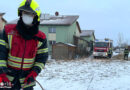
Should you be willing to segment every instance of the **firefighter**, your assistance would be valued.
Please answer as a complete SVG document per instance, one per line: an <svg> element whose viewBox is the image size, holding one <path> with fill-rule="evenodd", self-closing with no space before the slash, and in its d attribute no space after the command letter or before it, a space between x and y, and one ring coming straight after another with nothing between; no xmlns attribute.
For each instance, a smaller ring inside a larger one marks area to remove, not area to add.
<svg viewBox="0 0 130 90"><path fill-rule="evenodd" d="M112 56L112 48L109 48L108 53L108 58L111 58Z"/></svg>
<svg viewBox="0 0 130 90"><path fill-rule="evenodd" d="M128 60L129 51L127 46L124 50L124 60Z"/></svg>
<svg viewBox="0 0 130 90"><path fill-rule="evenodd" d="M39 30L40 16L41 12L39 8L39 6L35 0L23 0L18 9L18 13L19 19L16 25L12 24L13 25L10 24L6 25L2 34L2 36L0 39L0 79L6 84L11 83L11 90L21 90L19 89L28 90L33 90L33 86L35 86L35 82L36 78L41 71L44 67L48 57L48 52L46 35L42 32ZM6 89L4 88L3 88L4 90Z"/></svg>

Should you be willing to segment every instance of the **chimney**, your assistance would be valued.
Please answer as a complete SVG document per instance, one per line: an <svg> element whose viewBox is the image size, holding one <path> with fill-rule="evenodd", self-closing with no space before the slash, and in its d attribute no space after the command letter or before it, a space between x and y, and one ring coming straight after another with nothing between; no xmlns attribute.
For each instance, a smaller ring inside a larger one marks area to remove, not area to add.
<svg viewBox="0 0 130 90"><path fill-rule="evenodd" d="M59 12L56 11L55 14L55 16L59 16Z"/></svg>

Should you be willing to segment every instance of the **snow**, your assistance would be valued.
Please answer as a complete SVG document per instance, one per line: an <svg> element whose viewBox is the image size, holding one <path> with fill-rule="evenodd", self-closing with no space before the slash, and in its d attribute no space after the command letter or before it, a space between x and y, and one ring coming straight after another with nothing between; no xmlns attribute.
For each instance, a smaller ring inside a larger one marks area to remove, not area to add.
<svg viewBox="0 0 130 90"><path fill-rule="evenodd" d="M130 61L116 60L100 59L96 59L86 58L88 59L74 60L69 61L59 60L61 61L50 60L52 61L48 63L47 62L46 67L37 78L37 79L41 84L44 88L46 90L130 90ZM38 84L34 87L34 90L42 90Z"/></svg>
<svg viewBox="0 0 130 90"><path fill-rule="evenodd" d="M76 46L70 43L65 43L70 46L76 47Z"/></svg>
<svg viewBox="0 0 130 90"><path fill-rule="evenodd" d="M114 57L115 56L119 54L120 53L113 52Z"/></svg>

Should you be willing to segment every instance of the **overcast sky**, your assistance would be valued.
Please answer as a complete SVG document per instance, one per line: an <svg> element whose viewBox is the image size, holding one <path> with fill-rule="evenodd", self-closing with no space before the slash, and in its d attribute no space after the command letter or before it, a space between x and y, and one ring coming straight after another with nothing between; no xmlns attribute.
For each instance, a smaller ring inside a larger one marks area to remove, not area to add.
<svg viewBox="0 0 130 90"><path fill-rule="evenodd" d="M46 13L53 14L54 16L55 11L57 11L61 14L59 15L79 15L79 19L78 20L80 24L81 29L84 30L95 30L95 34L96 38L101 39L105 38L110 38L114 40L114 44L117 44L118 34L121 33L121 34L124 38L124 41L126 41L130 42L130 0L35 0L39 3L42 13ZM17 9L19 5L22 0L1 0L0 5L0 12L4 12L7 14L3 17L8 21L10 21L15 19L18 18L17 15Z"/></svg>

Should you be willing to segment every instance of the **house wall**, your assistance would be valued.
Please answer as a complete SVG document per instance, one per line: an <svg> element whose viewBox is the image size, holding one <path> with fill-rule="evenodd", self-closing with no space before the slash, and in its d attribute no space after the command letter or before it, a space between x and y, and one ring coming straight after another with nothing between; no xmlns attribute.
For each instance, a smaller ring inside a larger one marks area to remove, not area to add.
<svg viewBox="0 0 130 90"><path fill-rule="evenodd" d="M56 42L60 42L67 43L69 42L69 37L68 33L69 29L69 26L57 26L56 33Z"/></svg>
<svg viewBox="0 0 130 90"><path fill-rule="evenodd" d="M69 38L69 42L67 43L71 43L74 44L73 39L74 34L76 36L80 36L80 35L76 22L74 23L70 26L69 27L69 32L68 33L69 37L67 38Z"/></svg>
<svg viewBox="0 0 130 90"><path fill-rule="evenodd" d="M76 24L76 36L80 37L80 34L78 26Z"/></svg>
<svg viewBox="0 0 130 90"><path fill-rule="evenodd" d="M69 27L67 26L41 26L39 27L41 31L45 33L48 41L48 44L49 52L53 51L52 50L52 45L49 44L49 38L50 40L49 36L51 36L51 39L54 38L56 39L56 44L57 42L61 42L65 43L69 42L69 37L68 39L69 36L68 35ZM51 35L49 32L49 28L51 27L55 27L56 28L56 32L55 35ZM56 37L53 37L54 36Z"/></svg>
<svg viewBox="0 0 130 90"><path fill-rule="evenodd" d="M91 37L81 37L84 39L90 42L90 41L94 41L94 36L89 36Z"/></svg>

